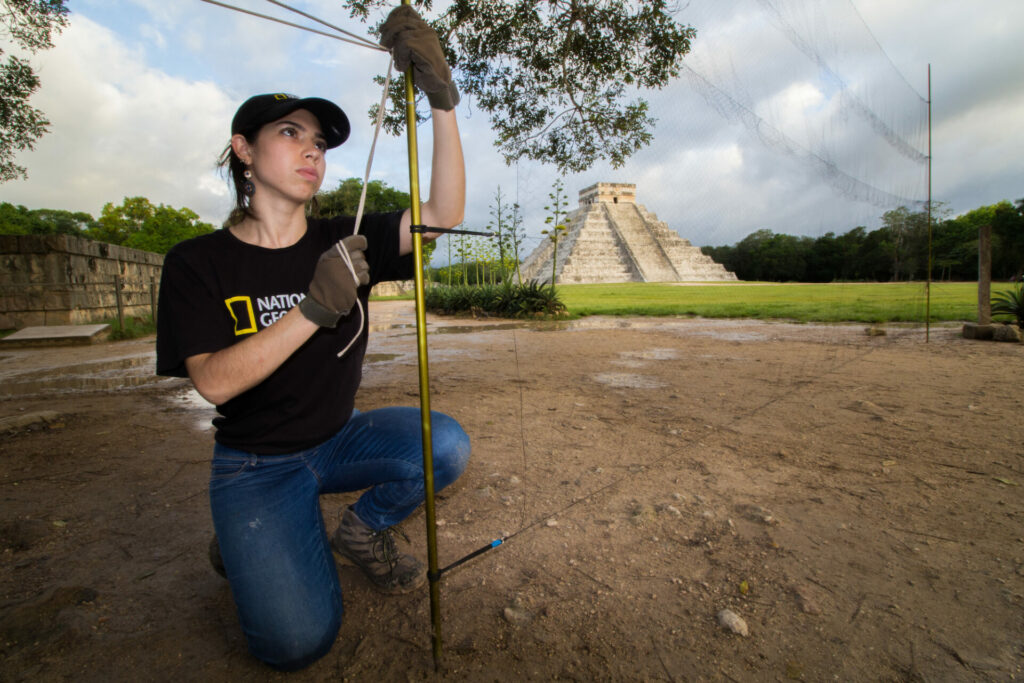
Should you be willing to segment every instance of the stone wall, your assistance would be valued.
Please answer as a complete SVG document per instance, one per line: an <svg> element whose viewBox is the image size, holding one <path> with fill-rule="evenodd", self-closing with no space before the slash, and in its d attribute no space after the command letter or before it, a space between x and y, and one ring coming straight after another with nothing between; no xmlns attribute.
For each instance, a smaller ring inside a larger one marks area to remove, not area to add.
<svg viewBox="0 0 1024 683"><path fill-rule="evenodd" d="M27 326L85 324L117 317L117 293L115 289L115 276L120 276L122 303L125 317L150 315L163 263L163 255L98 242L70 235L24 236L0 235L0 329L20 329Z"/></svg>

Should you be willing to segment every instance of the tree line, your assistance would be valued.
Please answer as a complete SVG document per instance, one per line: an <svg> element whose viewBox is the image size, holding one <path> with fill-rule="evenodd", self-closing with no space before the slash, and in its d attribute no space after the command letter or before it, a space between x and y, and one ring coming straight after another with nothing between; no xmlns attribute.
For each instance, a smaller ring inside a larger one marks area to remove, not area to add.
<svg viewBox="0 0 1024 683"><path fill-rule="evenodd" d="M788 282L877 281L926 280L928 275L928 223L926 211L912 212L904 206L882 214L882 227L871 231L860 225L841 235L830 232L817 238L778 234L766 229L756 231L732 246L702 247L702 251L734 273L742 280ZM978 245L979 227L991 225L992 278L998 280L1020 280L1024 274L1024 198L1013 203L1005 201L975 209L952 219L941 205L933 205L931 246L933 279L970 281L978 278Z"/></svg>
<svg viewBox="0 0 1024 683"><path fill-rule="evenodd" d="M97 219L88 213L53 209L29 209L24 206L0 202L0 234L17 235L45 235L64 234L156 253L165 253L175 244L183 240L214 231L214 225L201 221L196 213L187 208L177 209L162 204L154 205L144 197L128 197L119 206L108 202Z"/></svg>
<svg viewBox="0 0 1024 683"><path fill-rule="evenodd" d="M6 202L0 203L0 234L15 235L42 235L65 234L162 254L180 241L211 232L215 229L214 225L203 221L189 208L176 208L162 204L155 205L146 197L126 197L120 205L106 203L97 219L88 213L54 209L32 209ZM307 214L314 216L356 215L363 182L357 178L350 178L340 182L336 189L319 192L307 208ZM387 212L408 208L411 202L408 193L395 189L380 181L370 181L368 185L364 213ZM434 248L434 242L424 248L427 261Z"/></svg>

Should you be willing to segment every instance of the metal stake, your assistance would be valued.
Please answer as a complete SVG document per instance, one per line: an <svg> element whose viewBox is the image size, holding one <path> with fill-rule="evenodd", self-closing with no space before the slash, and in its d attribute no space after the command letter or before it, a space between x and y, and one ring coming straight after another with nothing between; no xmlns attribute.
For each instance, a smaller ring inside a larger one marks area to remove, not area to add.
<svg viewBox="0 0 1024 683"><path fill-rule="evenodd" d="M416 310L422 438L428 561L428 571L432 635L432 651L435 671L439 670L442 648L440 601L434 486L429 385L422 248L423 240L421 231L413 231L412 235L415 270L415 306ZM421 225L421 213L419 189L415 96L411 64L405 73L406 112L412 225ZM411 0L402 0L402 5L409 5Z"/></svg>

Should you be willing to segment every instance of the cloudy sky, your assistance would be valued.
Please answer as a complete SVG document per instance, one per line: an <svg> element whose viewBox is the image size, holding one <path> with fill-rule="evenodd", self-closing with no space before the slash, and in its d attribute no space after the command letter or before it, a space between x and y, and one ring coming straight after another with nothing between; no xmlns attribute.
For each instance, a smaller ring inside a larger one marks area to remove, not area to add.
<svg viewBox="0 0 1024 683"><path fill-rule="evenodd" d="M933 138L933 197L957 213L1002 200L1024 198L1024 63L1017 42L1024 26L1024 4L1018 0L988 0L979 3L915 0L695 0L680 3L677 19L698 28L698 38L681 77L662 91L644 94L657 121L654 143L619 169L602 166L563 179L575 206L576 191L597 181L638 183L638 200L696 245L733 244L757 229L813 236L863 225L873 229L886 209L925 200L927 64L932 64ZM385 69L387 56L190 0L70 0L70 25L57 39L55 48L31 57L44 84L31 101L52 121L50 133L16 161L28 169L29 179L0 184L0 200L35 208L82 210L98 215L103 204L138 195L176 207L189 207L216 225L231 206L226 184L215 168L234 110L251 93L283 91L332 98L347 111L355 126L351 141L329 155L326 187L363 172L372 132L364 112L380 95L371 78ZM487 119L468 98L458 107L470 174L467 228L486 225L496 189L522 204L531 246L543 227L544 208L556 171L534 163L507 167L494 149ZM404 190L408 184L404 140L385 137L378 146L372 177ZM347 18L336 0L295 0L295 6L362 34L365 28ZM297 17L259 0L230 0L234 4L292 20ZM429 126L420 132L421 157L429 152Z"/></svg>

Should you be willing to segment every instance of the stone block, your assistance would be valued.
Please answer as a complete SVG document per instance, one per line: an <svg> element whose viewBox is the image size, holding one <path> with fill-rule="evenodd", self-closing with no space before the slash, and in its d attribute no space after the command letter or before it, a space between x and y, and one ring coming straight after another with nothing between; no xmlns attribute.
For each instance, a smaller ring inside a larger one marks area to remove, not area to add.
<svg viewBox="0 0 1024 683"><path fill-rule="evenodd" d="M991 326L994 328L992 337L995 341L1019 343L1024 339L1021 329L1016 325L1012 324L998 325Z"/></svg>
<svg viewBox="0 0 1024 683"><path fill-rule="evenodd" d="M969 339L984 340L993 339L994 326L989 324L966 323L963 327L962 333L964 338Z"/></svg>

